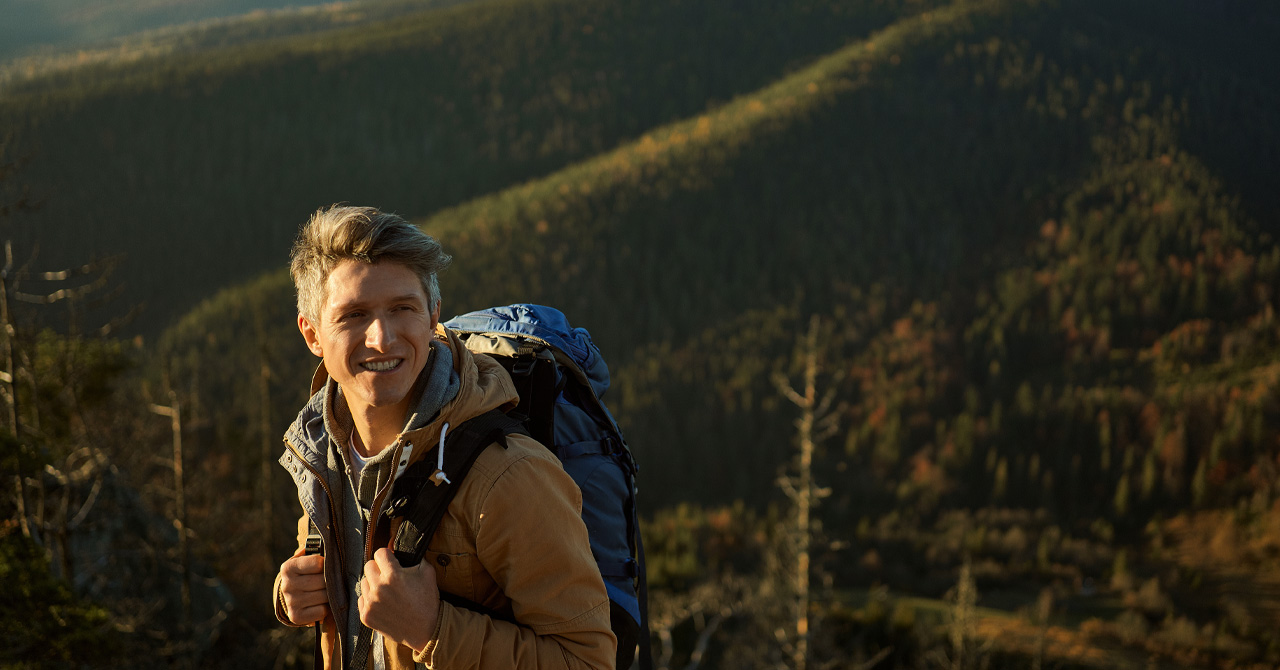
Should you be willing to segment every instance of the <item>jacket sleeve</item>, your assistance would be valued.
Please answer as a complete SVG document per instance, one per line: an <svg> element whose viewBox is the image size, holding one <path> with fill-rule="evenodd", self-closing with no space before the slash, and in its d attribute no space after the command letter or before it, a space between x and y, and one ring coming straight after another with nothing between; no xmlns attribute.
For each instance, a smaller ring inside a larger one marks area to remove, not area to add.
<svg viewBox="0 0 1280 670"><path fill-rule="evenodd" d="M581 518L581 492L548 451L546 457L525 456L513 462L495 478L473 513L478 560L510 600L517 625L442 602L435 636L414 659L432 669L611 670L615 662L617 641L611 630L608 595L591 552L586 528Z"/></svg>

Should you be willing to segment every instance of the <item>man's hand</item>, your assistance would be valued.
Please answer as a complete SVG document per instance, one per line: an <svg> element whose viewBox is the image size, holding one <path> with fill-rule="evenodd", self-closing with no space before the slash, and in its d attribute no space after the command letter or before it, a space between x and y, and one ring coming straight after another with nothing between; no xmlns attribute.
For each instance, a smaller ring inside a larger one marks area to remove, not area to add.
<svg viewBox="0 0 1280 670"><path fill-rule="evenodd" d="M320 621L328 616L329 610L323 570L324 562L324 555L305 555L301 547L293 556L281 565L281 593L285 608L285 615L296 625L306 625Z"/></svg>
<svg viewBox="0 0 1280 670"><path fill-rule="evenodd" d="M409 646L421 652L434 635L439 613L439 592L434 568L424 561L411 568L402 568L390 550L381 547L365 565L362 589L358 604L361 621L370 628L378 631L389 640Z"/></svg>

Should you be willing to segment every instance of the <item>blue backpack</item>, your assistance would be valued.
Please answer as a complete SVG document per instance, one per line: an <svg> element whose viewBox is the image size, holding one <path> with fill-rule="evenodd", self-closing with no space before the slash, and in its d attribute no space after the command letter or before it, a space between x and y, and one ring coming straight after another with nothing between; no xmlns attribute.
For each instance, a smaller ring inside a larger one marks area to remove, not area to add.
<svg viewBox="0 0 1280 670"><path fill-rule="evenodd" d="M554 452L582 491L582 516L589 533L591 546L611 601L611 627L619 641L616 669L630 669L638 645L642 669L652 668L647 611L647 590L635 495L637 466L617 424L601 398L610 383L608 368L585 328L572 328L561 311L549 307L527 304L517 304L464 314L443 324L461 338L472 352L490 355L510 373L520 395L520 405L509 414L522 422L529 434Z"/></svg>

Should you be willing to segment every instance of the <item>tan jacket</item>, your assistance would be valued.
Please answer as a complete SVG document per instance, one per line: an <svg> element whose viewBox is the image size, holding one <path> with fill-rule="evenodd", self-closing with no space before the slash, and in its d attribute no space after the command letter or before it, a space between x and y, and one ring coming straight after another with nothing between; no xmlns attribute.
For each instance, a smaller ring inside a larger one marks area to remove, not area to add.
<svg viewBox="0 0 1280 670"><path fill-rule="evenodd" d="M581 519L581 493L552 453L533 439L519 434L508 436L506 449L494 444L482 451L441 521L423 560L434 567L440 589L472 601L517 624L441 603L436 632L422 653L388 642L386 668L411 669L417 661L429 668L451 670L548 669L605 670L613 667L617 642L610 628L609 603L602 578L591 554L586 528ZM435 335L449 346L462 383L457 395L431 424L401 436L397 443L434 444L444 421L454 425L494 408L514 406L518 397L509 375L488 356L471 354L452 332L440 327ZM324 668L336 668L341 659L334 659L337 626L332 616L325 620L321 644ZM283 610L278 574L274 596L277 619L293 627ZM299 547L304 546L309 526L306 512L298 521ZM313 383L313 395L325 382L327 376L322 364ZM389 484L375 496L374 510L379 509L388 492ZM431 449L415 449L410 460L417 461ZM330 603L335 602L334 586L330 585Z"/></svg>

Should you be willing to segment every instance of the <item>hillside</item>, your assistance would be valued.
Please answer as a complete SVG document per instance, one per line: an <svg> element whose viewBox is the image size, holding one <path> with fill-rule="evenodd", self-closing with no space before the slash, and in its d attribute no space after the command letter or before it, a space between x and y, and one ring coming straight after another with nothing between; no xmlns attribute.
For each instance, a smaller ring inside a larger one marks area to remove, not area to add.
<svg viewBox="0 0 1280 670"><path fill-rule="evenodd" d="M39 2L28 0L0 0L0 14L7 19L0 28L0 61L34 51L80 47L145 31L159 30L176 25L236 16L254 11L261 12L319 4L319 0L217 0L194 3L177 0L43 0Z"/></svg>
<svg viewBox="0 0 1280 670"><path fill-rule="evenodd" d="M0 123L12 133L11 155L31 158L21 177L47 204L16 225L19 250L41 242L42 262L57 265L97 254L128 252L119 276L128 284L124 298L147 305L138 330L152 334L181 310L229 283L278 266L299 223L320 204L343 201L376 203L411 216L423 216L604 152L658 125L699 113L709 106L764 85L792 68L928 4L914 1L864 2L750 3L726 18L687 0L644 2L485 0L442 9L427 1L421 10L376 23L120 63L93 64L12 85L0 94Z"/></svg>
<svg viewBox="0 0 1280 670"><path fill-rule="evenodd" d="M801 333L818 316L822 389L831 391L837 431L820 448L814 475L831 492L819 509L813 556L814 657L929 668L964 650L966 632L953 632L962 592L985 594L970 634L973 666L984 656L996 666L1274 668L1279 661L1280 505L1280 395L1280 244L1280 133L1275 7L1269 3L999 0L755 5L737 14L693 3L633 4L488 1L426 12L378 28L269 41L256 50L218 52L204 60L101 71L67 91L17 92L9 109L44 110L23 128L75 146L71 121L111 110L106 127L131 127L146 109L179 109L202 120L151 149L171 170L147 173L138 154L123 160L148 189L191 178L189 190L148 194L178 229L211 233L155 262L183 268L191 286L164 293L182 315L158 337L134 341L130 399L173 386L187 413L186 456L203 474L187 492L197 553L216 567L239 597L264 592L274 562L287 553L292 490L275 464L281 431L302 401L313 360L300 345L282 250L298 220L339 197L398 210L440 238L456 263L442 278L445 315L517 300L557 305L594 334L615 374L608 399L636 452L658 630L678 646L669 668L690 661L694 637L721 624L704 664L731 668L784 663L777 626L795 624L784 576L793 564L776 476L790 464L797 411L775 388L772 376L800 377ZM362 130L307 154L304 140L339 126L277 110L304 108L350 89L377 103L329 114ZM290 174L245 169L239 183L207 171L227 158L268 160L259 148L303 157ZM255 648L225 637L220 654L277 648L285 667L291 639L253 637ZM431 164L406 146L401 130L431 139L453 163ZM181 297L260 268L271 269L195 305ZM440 75L414 97L376 87L406 76ZM239 187L220 210L200 211L183 197ZM225 139L259 117L277 124L238 145ZM135 253L182 247L138 234ZM226 625L249 636L252 615L235 614ZM484 36L510 25L509 36L499 52ZM349 155L365 156L358 169L332 170ZM262 104L259 86L288 88ZM164 442L152 416L145 443ZM40 393L66 394L49 374ZM251 249L239 227L257 226Z"/></svg>
<svg viewBox="0 0 1280 670"><path fill-rule="evenodd" d="M321 32L338 27L348 28L383 21L408 13L455 4L468 0L346 0L341 2L222 0L201 3L109 2L84 3L76 2L31 2L27 0L7 0L0 4L0 14L16 18L1 28L12 34L0 34L0 91L34 81L39 88L52 77L92 66L110 65L113 69L141 61L219 48L252 46L262 40Z"/></svg>
<svg viewBox="0 0 1280 670"><path fill-rule="evenodd" d="M986 384L986 347L1009 348L1014 359L1058 361L1062 352L1034 339L995 345L1022 316L982 316L998 292L1026 286L1026 276L1055 271L1035 244L1047 224L1117 188L1125 196L1161 199L1137 186L1179 194L1172 202L1214 203L1227 237L1249 257L1271 254L1267 233L1280 223L1273 208L1264 220L1252 219L1187 147L1202 143L1241 148L1257 144L1251 128L1274 126L1274 110L1225 93L1242 84L1215 67L1185 68L1102 10L1019 3L964 4L901 21L769 86L688 120L662 127L612 152L423 220L422 226L442 238L458 259L444 280L447 314L518 300L557 304L592 330L619 372L619 411L647 458L662 464L648 505L695 497L717 501L767 489L791 430L766 379L783 363L799 324L811 313L831 315L839 338L852 339L832 365L887 366L862 350L899 318L926 319L917 328L947 344L926 397L965 398L965 383ZM1196 309L1177 301L1186 289L1148 307L1160 316L1129 316L1133 305L1091 304L1074 308L1075 321L1116 332L1110 340L1133 356L1188 320L1222 318L1225 330L1261 308L1253 302L1221 314L1211 281ZM1165 231L1142 220L1128 236L1083 238L1098 273L1143 249L1143 263L1166 262L1165 236L1183 240L1188 224ZM1059 370L1006 369L999 389L982 403L1011 403L1010 394L1028 382L1035 391L1086 383ZM702 442L711 434L749 457L726 479L694 485L720 457ZM292 339L287 280L273 279L268 338ZM170 335L178 343L186 333L249 332L221 313L216 319L189 319ZM889 459L902 467L934 437L934 417ZM1185 112L1209 101L1226 110L1230 123L1209 123ZM1266 204L1265 168L1234 186ZM1143 168L1152 161L1170 161L1166 177ZM866 421L875 408L851 409L851 420ZM302 370L309 364L299 346L290 365ZM1111 21L1113 33L1097 34L1101 16ZM1199 250L1177 247L1193 263ZM1115 226L1115 213L1106 213L1100 225ZM1275 158L1275 146L1250 149ZM1048 315L1060 320L1063 297Z"/></svg>

